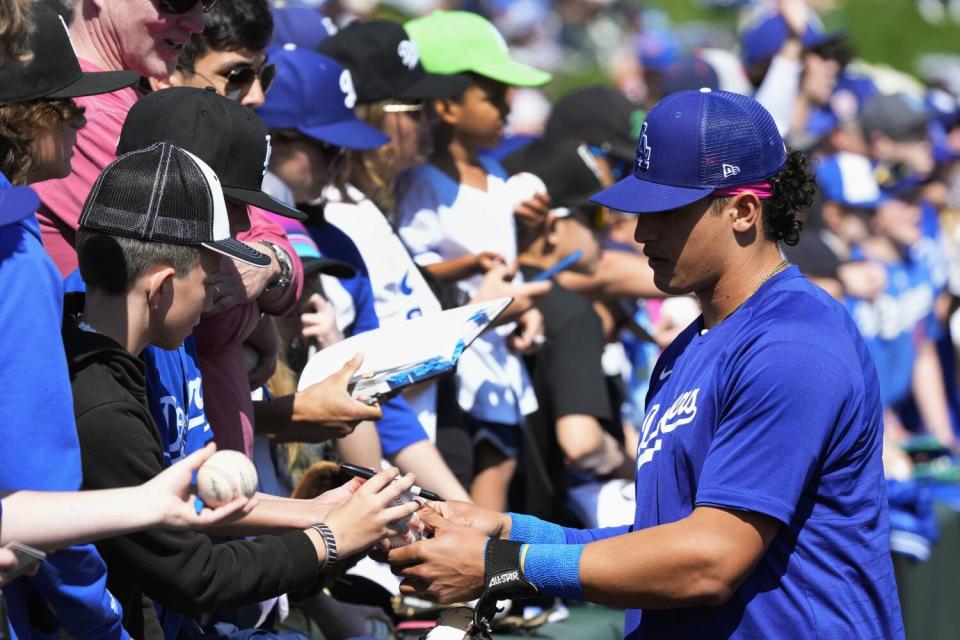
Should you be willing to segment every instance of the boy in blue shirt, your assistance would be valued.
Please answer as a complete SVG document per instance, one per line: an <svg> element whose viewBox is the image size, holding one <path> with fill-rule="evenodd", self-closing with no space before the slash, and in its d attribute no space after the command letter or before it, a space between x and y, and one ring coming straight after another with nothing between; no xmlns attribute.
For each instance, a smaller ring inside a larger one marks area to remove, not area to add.
<svg viewBox="0 0 960 640"><path fill-rule="evenodd" d="M642 127L633 174L593 198L611 209L639 214L635 238L644 245L658 288L673 295L695 293L704 312L664 351L653 372L636 464L637 504L633 526L588 530L567 529L526 516L494 513L459 504L444 504L422 517L435 536L390 553L391 561L407 581L402 591L426 591L445 601L469 599L487 589L487 599L537 593L576 598L626 608L626 638L904 638L890 553L886 495L881 460L882 410L876 373L867 349L845 309L783 260L777 243L796 244L801 227L797 212L809 206L815 186L801 154L787 152L772 117L752 98L708 89L671 94L652 109Z"/></svg>

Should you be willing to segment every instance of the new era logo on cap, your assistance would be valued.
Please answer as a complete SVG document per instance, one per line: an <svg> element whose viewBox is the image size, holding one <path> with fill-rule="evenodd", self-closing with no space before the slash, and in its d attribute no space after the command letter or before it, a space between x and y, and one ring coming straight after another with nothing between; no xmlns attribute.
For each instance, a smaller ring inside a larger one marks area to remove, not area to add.
<svg viewBox="0 0 960 640"><path fill-rule="evenodd" d="M738 175L741 171L739 166L723 163L722 165L723 177L726 178Z"/></svg>
<svg viewBox="0 0 960 640"><path fill-rule="evenodd" d="M667 96L651 109L641 129L637 149L634 173L593 197L593 201L617 211L640 213L655 213L676 209L705 198L717 190L763 182L780 172L786 162L786 148L771 115L752 98L729 92L702 89L698 91L682 91ZM651 162L653 148L657 150L656 162Z"/></svg>

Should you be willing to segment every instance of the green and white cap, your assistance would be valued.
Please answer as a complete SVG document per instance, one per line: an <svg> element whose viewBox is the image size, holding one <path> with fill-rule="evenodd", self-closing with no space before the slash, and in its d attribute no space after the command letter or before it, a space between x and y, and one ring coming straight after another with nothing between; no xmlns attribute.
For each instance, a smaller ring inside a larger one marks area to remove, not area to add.
<svg viewBox="0 0 960 640"><path fill-rule="evenodd" d="M511 57L506 41L493 24L478 14L464 11L435 11L429 15L409 21L403 26L419 50L421 63L428 72L442 74L453 74L471 72L512 86L523 87L535 87L543 85L551 80L551 74L514 61Z"/></svg>

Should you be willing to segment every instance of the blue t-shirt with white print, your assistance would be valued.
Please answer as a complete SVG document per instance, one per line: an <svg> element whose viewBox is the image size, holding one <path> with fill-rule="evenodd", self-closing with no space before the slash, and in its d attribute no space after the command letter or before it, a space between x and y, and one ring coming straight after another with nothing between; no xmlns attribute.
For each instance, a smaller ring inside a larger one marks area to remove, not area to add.
<svg viewBox="0 0 960 640"><path fill-rule="evenodd" d="M164 464L168 465L202 448L213 439L213 432L204 412L202 389L202 378L197 362L195 339L191 334L178 349L170 351L151 345L140 355L146 365L147 397L151 414L159 429L163 445Z"/></svg>
<svg viewBox="0 0 960 640"><path fill-rule="evenodd" d="M868 348L877 370L883 404L888 407L898 405L909 397L914 366L920 342L926 338L935 338L938 328L933 314L936 290L928 261L908 257L899 263L883 263L887 277L886 289L873 300L846 297L845 304ZM862 251L854 250L853 259L863 259Z"/></svg>
<svg viewBox="0 0 960 640"><path fill-rule="evenodd" d="M757 565L727 603L720 606L626 612L626 635L629 640L656 638L783 638L800 636L835 639L904 638L890 554L886 495L881 460L882 412L876 375L866 347L844 308L792 267L772 278L730 316L706 333L702 331L702 317L692 324L664 351L653 372L637 459L635 531L681 520L699 506L761 513L780 522L780 529Z"/></svg>

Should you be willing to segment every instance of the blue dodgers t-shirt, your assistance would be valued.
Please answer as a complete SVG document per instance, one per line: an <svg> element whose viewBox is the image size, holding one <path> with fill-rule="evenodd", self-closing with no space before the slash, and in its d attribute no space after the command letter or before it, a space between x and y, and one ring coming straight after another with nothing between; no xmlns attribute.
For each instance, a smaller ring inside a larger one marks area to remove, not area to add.
<svg viewBox="0 0 960 640"><path fill-rule="evenodd" d="M906 400L910 395L913 370L920 342L926 338L937 339L938 327L934 314L936 288L927 261L909 258L899 263L885 263L887 282L885 290L873 300L847 297L845 304L868 348L876 367L879 380L881 397L884 406L895 406ZM862 252L854 251L854 259L862 259Z"/></svg>
<svg viewBox="0 0 960 640"><path fill-rule="evenodd" d="M164 464L168 465L204 447L214 436L204 411L202 388L202 378L197 362L195 339L191 334L178 349L168 351L151 345L140 355L146 364L147 397L151 414L160 431L163 445Z"/></svg>
<svg viewBox="0 0 960 640"><path fill-rule="evenodd" d="M882 413L876 374L865 345L844 308L792 267L771 279L727 319L701 336L702 319L698 319L667 348L654 369L637 459L635 530L678 521L688 516L697 505L758 512L779 520L783 525L759 563L728 602L722 606L626 612L626 638L766 638L811 637L837 639L903 638L903 630L889 547L886 494L881 461Z"/></svg>

